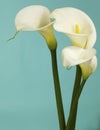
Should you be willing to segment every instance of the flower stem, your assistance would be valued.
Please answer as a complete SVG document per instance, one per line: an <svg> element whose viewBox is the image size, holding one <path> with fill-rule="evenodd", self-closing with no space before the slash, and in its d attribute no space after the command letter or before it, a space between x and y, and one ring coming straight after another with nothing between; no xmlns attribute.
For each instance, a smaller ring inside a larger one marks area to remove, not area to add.
<svg viewBox="0 0 100 130"><path fill-rule="evenodd" d="M76 96L80 86L81 78L81 68L78 66L76 66L76 76L75 80L74 87L73 91L71 104L69 117L67 123L66 130L75 130L76 121L77 113L78 105L78 101L74 102L76 101L74 100Z"/></svg>
<svg viewBox="0 0 100 130"><path fill-rule="evenodd" d="M78 91L77 92L76 96L75 94L75 99L74 99L72 108L69 118L69 124L67 125L66 130L75 130L76 119L77 113L77 109L80 95L81 95L83 88L86 82L87 81L83 79ZM75 117L74 118L74 116L75 116Z"/></svg>
<svg viewBox="0 0 100 130"><path fill-rule="evenodd" d="M57 59L56 53L56 49L54 50L50 50L51 54L52 64L53 77L54 81L55 94L56 100L57 110L58 114L59 124L60 130L65 130L65 121L64 112L62 100L61 91L59 78L58 74Z"/></svg>
<svg viewBox="0 0 100 130"><path fill-rule="evenodd" d="M78 91L76 96L74 100L77 101L78 101L81 94L84 86L87 80L88 79L83 79Z"/></svg>

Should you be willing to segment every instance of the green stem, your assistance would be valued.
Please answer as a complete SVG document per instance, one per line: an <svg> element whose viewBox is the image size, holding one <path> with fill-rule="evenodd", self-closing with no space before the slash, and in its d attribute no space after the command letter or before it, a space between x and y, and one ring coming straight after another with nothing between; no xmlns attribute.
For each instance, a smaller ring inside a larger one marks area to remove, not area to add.
<svg viewBox="0 0 100 130"><path fill-rule="evenodd" d="M87 80L88 79L83 79L78 91L76 96L74 100L76 101L74 102L78 101L81 94L84 86Z"/></svg>
<svg viewBox="0 0 100 130"><path fill-rule="evenodd" d="M59 78L58 73L57 60L56 53L56 49L54 50L50 50L51 53L52 65L53 76L54 82L55 94L56 98L57 110L58 114L59 124L60 130L65 130L65 120L63 106L61 93L60 86Z"/></svg>
<svg viewBox="0 0 100 130"><path fill-rule="evenodd" d="M75 130L76 121L77 113L78 105L78 101L75 105L74 107L74 99L79 89L81 80L81 68L78 66L76 66L76 76L75 80L74 87L73 91L71 104L69 117L67 123L66 130Z"/></svg>
<svg viewBox="0 0 100 130"><path fill-rule="evenodd" d="M70 123L69 127L66 127L66 130L75 130L75 126L74 128L73 126L76 121L76 118L73 117L76 116L77 112L75 112L75 110L78 106L79 98L82 92L84 86L86 82L87 81L83 79L79 89L77 93L73 102L73 105L72 110L70 116ZM74 124L73 122L74 120Z"/></svg>
<svg viewBox="0 0 100 130"><path fill-rule="evenodd" d="M77 95L77 92L79 89L81 81L81 68L78 66L76 66L76 74L75 78L76 76L75 80L73 92L72 97L71 108L72 110L72 106L76 93Z"/></svg>

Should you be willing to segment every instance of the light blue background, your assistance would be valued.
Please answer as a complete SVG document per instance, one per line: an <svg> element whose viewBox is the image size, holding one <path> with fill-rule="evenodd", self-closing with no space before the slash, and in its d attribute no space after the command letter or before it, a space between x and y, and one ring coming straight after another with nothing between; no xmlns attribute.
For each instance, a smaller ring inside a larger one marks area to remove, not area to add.
<svg viewBox="0 0 100 130"><path fill-rule="evenodd" d="M99 15L100 11L100 0L2 0L0 3L0 130L59 130L57 116L55 97L54 92L52 75L50 54L48 50L45 42L43 38L36 32L25 32L21 33L13 40L7 43L6 40L10 38L14 34L16 30L15 31L14 19L17 12L22 8L29 5L36 4L47 6L51 11L56 8L61 7L70 6L79 8L87 13L91 17L95 24L97 30L98 38L95 47L97 49L98 63L100 58L100 19ZM80 99L77 119L76 130L100 130L100 82L99 84L100 78L100 69L98 64L97 71L90 77L86 84L83 92ZM58 41L58 57L59 71L61 83L61 87L63 98L64 106L64 110L66 114L66 120L67 120L69 109L70 101L75 73L75 67L68 71L63 68L61 58L61 51L65 46L70 45L69 41L65 35L60 33L55 32L56 37Z"/></svg>

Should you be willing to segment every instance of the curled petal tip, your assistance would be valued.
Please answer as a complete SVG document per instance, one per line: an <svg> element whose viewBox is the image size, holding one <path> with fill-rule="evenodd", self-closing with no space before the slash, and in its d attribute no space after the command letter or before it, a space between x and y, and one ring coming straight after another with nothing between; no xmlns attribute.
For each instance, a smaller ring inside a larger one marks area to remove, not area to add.
<svg viewBox="0 0 100 130"><path fill-rule="evenodd" d="M16 31L16 32L12 37L7 40L7 42L11 41L11 40L15 39L15 38L19 33L21 31Z"/></svg>

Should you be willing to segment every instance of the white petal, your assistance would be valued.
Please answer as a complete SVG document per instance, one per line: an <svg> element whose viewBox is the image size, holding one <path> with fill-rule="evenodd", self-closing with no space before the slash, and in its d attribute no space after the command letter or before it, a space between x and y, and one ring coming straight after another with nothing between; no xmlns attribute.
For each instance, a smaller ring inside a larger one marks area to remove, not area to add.
<svg viewBox="0 0 100 130"><path fill-rule="evenodd" d="M96 70L97 66L97 57L95 55L92 59L87 62L80 64L80 65L82 72L83 78L86 79Z"/></svg>
<svg viewBox="0 0 100 130"><path fill-rule="evenodd" d="M45 27L43 26L47 26L50 22L50 20L49 16L50 12L49 12L48 8L47 8L43 6L37 5L34 5L26 7L19 11L17 15L16 14L15 23L17 31L25 31L36 30L40 30L38 29Z"/></svg>
<svg viewBox="0 0 100 130"><path fill-rule="evenodd" d="M67 47L62 50L62 60L64 67L68 68L72 66L80 64L90 60L96 53L96 50L92 48L93 49L84 49L74 46L69 46L71 47Z"/></svg>
<svg viewBox="0 0 100 130"><path fill-rule="evenodd" d="M73 44L78 46L81 47L92 48L96 41L96 30L94 24L88 15L86 14L82 11L78 9L70 7L64 7L66 8L61 8L57 9L52 12L50 17L55 19L55 22L54 27L56 31L57 29L57 31L65 33L71 40ZM75 26L78 25L80 30L80 34L75 33ZM85 45L86 43L87 41L87 45Z"/></svg>

